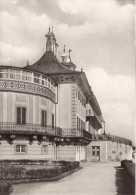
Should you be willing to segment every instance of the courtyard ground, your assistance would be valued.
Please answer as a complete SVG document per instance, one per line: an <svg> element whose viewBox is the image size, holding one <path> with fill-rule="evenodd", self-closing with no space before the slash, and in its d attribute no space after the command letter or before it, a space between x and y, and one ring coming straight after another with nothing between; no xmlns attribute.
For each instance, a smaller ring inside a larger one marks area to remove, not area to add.
<svg viewBox="0 0 136 195"><path fill-rule="evenodd" d="M123 168L120 167L120 162L103 163L97 162L88 162L83 164L82 165L82 169L63 179L56 182L47 182L23 184L15 185L13 187L13 191L12 195L134 195L134 184L131 179Z"/></svg>

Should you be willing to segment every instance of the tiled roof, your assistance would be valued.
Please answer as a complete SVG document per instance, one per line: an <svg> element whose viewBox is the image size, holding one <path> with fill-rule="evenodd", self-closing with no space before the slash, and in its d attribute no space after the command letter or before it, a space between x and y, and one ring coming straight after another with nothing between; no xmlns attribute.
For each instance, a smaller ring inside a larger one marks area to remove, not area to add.
<svg viewBox="0 0 136 195"><path fill-rule="evenodd" d="M70 73L77 74L80 72L72 70L71 70L59 62L52 52L47 52L49 53L45 53L37 62L32 65L28 65L24 68L31 70L37 71L42 73L45 74L63 74Z"/></svg>

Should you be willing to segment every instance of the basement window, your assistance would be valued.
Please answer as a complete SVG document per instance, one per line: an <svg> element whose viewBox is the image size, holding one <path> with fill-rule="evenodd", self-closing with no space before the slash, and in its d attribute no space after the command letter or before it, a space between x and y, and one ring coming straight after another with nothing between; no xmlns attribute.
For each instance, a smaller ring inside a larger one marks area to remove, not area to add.
<svg viewBox="0 0 136 195"><path fill-rule="evenodd" d="M26 153L26 145L21 145L23 144L19 145L16 145L16 153Z"/></svg>
<svg viewBox="0 0 136 195"><path fill-rule="evenodd" d="M42 145L42 154L48 154L48 145Z"/></svg>

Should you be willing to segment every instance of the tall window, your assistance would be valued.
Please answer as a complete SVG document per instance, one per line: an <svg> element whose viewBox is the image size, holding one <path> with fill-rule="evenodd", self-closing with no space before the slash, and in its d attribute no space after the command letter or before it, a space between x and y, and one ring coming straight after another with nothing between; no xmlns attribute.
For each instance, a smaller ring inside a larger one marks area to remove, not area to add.
<svg viewBox="0 0 136 195"><path fill-rule="evenodd" d="M41 116L42 119L41 124L42 126L46 126L47 124L47 112L44 110L42 110L42 118Z"/></svg>
<svg viewBox="0 0 136 195"><path fill-rule="evenodd" d="M54 114L52 114L52 128L54 128Z"/></svg>
<svg viewBox="0 0 136 195"><path fill-rule="evenodd" d="M26 124L26 108L24 107L17 107L17 124Z"/></svg>

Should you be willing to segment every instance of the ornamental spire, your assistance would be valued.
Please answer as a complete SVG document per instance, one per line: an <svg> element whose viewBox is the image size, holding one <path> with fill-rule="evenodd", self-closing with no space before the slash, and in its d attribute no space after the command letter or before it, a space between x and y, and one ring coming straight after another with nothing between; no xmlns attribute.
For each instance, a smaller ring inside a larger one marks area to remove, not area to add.
<svg viewBox="0 0 136 195"><path fill-rule="evenodd" d="M45 35L47 40L46 45L46 53L48 53L52 52L54 55L55 56L57 57L58 55L58 50L57 52L58 45L56 41L55 34L54 36L53 29L53 25L52 27L52 31L51 33L51 29L49 25L49 32Z"/></svg>
<svg viewBox="0 0 136 195"><path fill-rule="evenodd" d="M62 59L62 63L65 63L66 61L67 56L65 52L65 49L66 45L64 45L63 54L61 55Z"/></svg>
<svg viewBox="0 0 136 195"><path fill-rule="evenodd" d="M68 52L69 52L69 59L71 63L71 55L70 54L72 50L70 48Z"/></svg>

